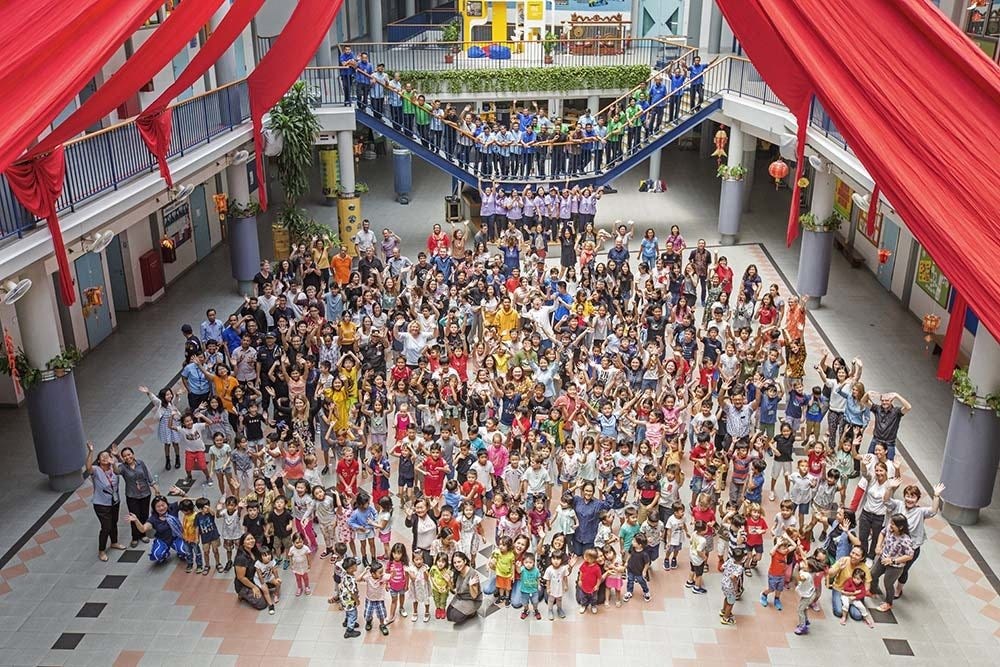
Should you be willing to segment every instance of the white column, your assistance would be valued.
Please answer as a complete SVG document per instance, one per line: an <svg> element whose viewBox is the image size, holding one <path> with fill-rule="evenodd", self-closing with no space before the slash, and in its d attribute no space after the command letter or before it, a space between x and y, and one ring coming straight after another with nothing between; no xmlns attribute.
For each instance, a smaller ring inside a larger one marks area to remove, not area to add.
<svg viewBox="0 0 1000 667"><path fill-rule="evenodd" d="M315 62L317 67L328 67L333 65L332 54L332 46L330 34L330 31L327 31L323 38L319 47L315 55Z"/></svg>
<svg viewBox="0 0 1000 667"><path fill-rule="evenodd" d="M756 158L756 139L751 135L747 143L750 145L744 147L742 162L743 167L747 170L744 179L745 184L743 194L744 201L743 212L750 212L751 206L751 195L754 179L754 170Z"/></svg>
<svg viewBox="0 0 1000 667"><path fill-rule="evenodd" d="M600 109L600 100L599 96L595 95L589 95L587 103L588 107L590 110L591 114L596 114Z"/></svg>
<svg viewBox="0 0 1000 667"><path fill-rule="evenodd" d="M977 395L986 396L995 392L1000 392L1000 345L997 341L984 326L980 325L975 336L969 367L969 374L972 384L977 387Z"/></svg>
<svg viewBox="0 0 1000 667"><path fill-rule="evenodd" d="M562 107L562 98L553 98L548 101L548 116L551 120L557 117L561 117Z"/></svg>
<svg viewBox="0 0 1000 667"><path fill-rule="evenodd" d="M833 207L835 192L835 177L831 174L824 171L819 171L814 174L814 179L810 186L812 188L811 205L811 211L818 221L826 220L833 212Z"/></svg>
<svg viewBox="0 0 1000 667"><path fill-rule="evenodd" d="M214 64L214 70L217 86L221 86L232 82L237 79L237 63L235 51L235 47L232 46L226 50ZM212 31L216 30L230 8L230 3L223 3L210 20L210 26ZM238 39L242 39L241 35Z"/></svg>
<svg viewBox="0 0 1000 667"><path fill-rule="evenodd" d="M368 9L369 35L372 42L384 42L383 22L382 0L372 0L369 4Z"/></svg>
<svg viewBox="0 0 1000 667"><path fill-rule="evenodd" d="M661 160L662 148L655 151L650 155L649 162L649 179L655 181L660 180Z"/></svg>
<svg viewBox="0 0 1000 667"><path fill-rule="evenodd" d="M723 21L722 13L717 4L713 1L711 4L711 9L708 40L708 51L712 54L717 54L720 52Z"/></svg>
<svg viewBox="0 0 1000 667"><path fill-rule="evenodd" d="M15 305L16 318L21 335L22 345L29 360L37 368L44 368L44 364L61 352L61 344L59 336L60 324L54 295L52 278L44 268L44 262L37 262L19 275L32 280L32 287Z"/></svg>
<svg viewBox="0 0 1000 667"><path fill-rule="evenodd" d="M642 27L641 15L643 0L632 0L631 5L631 37L636 38L641 37L641 25Z"/></svg>
<svg viewBox="0 0 1000 667"><path fill-rule="evenodd" d="M243 204L249 203L250 199L249 186L249 182L246 163L245 164L231 165L226 168L226 176L229 198Z"/></svg>
<svg viewBox="0 0 1000 667"><path fill-rule="evenodd" d="M737 125L733 124L729 129L729 139L727 147L727 166L731 167L742 166L743 154L744 137L742 131Z"/></svg>
<svg viewBox="0 0 1000 667"><path fill-rule="evenodd" d="M345 197L353 197L355 189L355 177L353 151L353 133L349 130L342 130L337 133L338 158L340 170L340 185L341 195Z"/></svg>
<svg viewBox="0 0 1000 667"><path fill-rule="evenodd" d="M413 16L416 12L416 0L405 0L404 10L407 17Z"/></svg>

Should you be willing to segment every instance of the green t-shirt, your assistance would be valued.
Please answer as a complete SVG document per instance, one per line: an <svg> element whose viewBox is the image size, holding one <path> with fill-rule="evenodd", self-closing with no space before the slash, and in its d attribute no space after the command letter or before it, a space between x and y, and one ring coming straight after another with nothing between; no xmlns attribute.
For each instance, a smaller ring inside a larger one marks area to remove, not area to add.
<svg viewBox="0 0 1000 667"><path fill-rule="evenodd" d="M619 120L611 120L608 124L608 128L607 139L612 141L620 138L624 124Z"/></svg>
<svg viewBox="0 0 1000 667"><path fill-rule="evenodd" d="M626 553L631 550L634 537L640 532L641 525L637 522L633 525L626 522L622 524L619 534L622 544L622 552Z"/></svg>
<svg viewBox="0 0 1000 667"><path fill-rule="evenodd" d="M526 568L522 568L520 575L520 589L522 593L531 594L538 592L539 586L540 573L536 565L530 569Z"/></svg>
<svg viewBox="0 0 1000 667"><path fill-rule="evenodd" d="M415 121L417 125L429 125L430 121L430 114L425 107L414 105ZM404 112L405 114L405 107Z"/></svg>
<svg viewBox="0 0 1000 667"><path fill-rule="evenodd" d="M414 114L415 110L415 106L413 102L413 93L404 91L402 95L403 103L403 114Z"/></svg>
<svg viewBox="0 0 1000 667"><path fill-rule="evenodd" d="M627 122L630 126L636 127L641 125L640 114L641 108L637 105L629 105L625 111Z"/></svg>

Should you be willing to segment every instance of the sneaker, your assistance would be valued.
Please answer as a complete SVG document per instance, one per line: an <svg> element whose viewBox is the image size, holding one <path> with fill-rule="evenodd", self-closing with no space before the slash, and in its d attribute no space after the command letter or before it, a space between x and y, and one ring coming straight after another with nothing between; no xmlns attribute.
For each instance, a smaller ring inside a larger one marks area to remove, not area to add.
<svg viewBox="0 0 1000 667"><path fill-rule="evenodd" d="M794 633L797 635L803 635L808 634L809 630L807 626L803 625L795 627Z"/></svg>
<svg viewBox="0 0 1000 667"><path fill-rule="evenodd" d="M587 610L587 608L586 606L582 606L578 609L578 613L580 614L584 614Z"/></svg>
<svg viewBox="0 0 1000 667"><path fill-rule="evenodd" d="M541 620L542 616L539 610L537 608L534 613L534 616L535 620Z"/></svg>
<svg viewBox="0 0 1000 667"><path fill-rule="evenodd" d="M781 611L782 611L783 607L781 601L777 597L774 601L774 606L776 610Z"/></svg>
<svg viewBox="0 0 1000 667"><path fill-rule="evenodd" d="M429 622L430 620L430 613L426 611L425 611L423 619L425 623Z"/></svg>
<svg viewBox="0 0 1000 667"><path fill-rule="evenodd" d="M193 569L193 565L192 564L188 564L186 567L185 572L187 573L191 573Z"/></svg>
<svg viewBox="0 0 1000 667"><path fill-rule="evenodd" d="M166 461L165 468L168 472L172 469L172 465L170 460L168 457Z"/></svg>
<svg viewBox="0 0 1000 667"><path fill-rule="evenodd" d="M548 619L550 620L554 620L555 616L554 611L555 610L550 607L548 611Z"/></svg>
<svg viewBox="0 0 1000 667"><path fill-rule="evenodd" d="M372 627L372 622L371 620L367 620L365 624L365 629L366 631L370 631Z"/></svg>
<svg viewBox="0 0 1000 667"><path fill-rule="evenodd" d="M678 568L678 566L676 558L672 558L671 561L671 569L673 570Z"/></svg>
<svg viewBox="0 0 1000 667"><path fill-rule="evenodd" d="M744 568L744 576L750 578L754 577L753 576L753 572L751 568Z"/></svg>
<svg viewBox="0 0 1000 667"><path fill-rule="evenodd" d="M669 571L672 569L671 566L669 559L665 559L663 564L663 568L665 571Z"/></svg>
<svg viewBox="0 0 1000 667"><path fill-rule="evenodd" d="M406 618L408 615L407 611L405 609L401 609L400 611L400 615L404 618Z"/></svg>
<svg viewBox="0 0 1000 667"><path fill-rule="evenodd" d="M598 611L596 606L592 605L590 607L590 612L593 614L597 614Z"/></svg>
<svg viewBox="0 0 1000 667"><path fill-rule="evenodd" d="M520 618L523 620L528 618L529 613L527 608L526 608L520 613Z"/></svg>
<svg viewBox="0 0 1000 667"><path fill-rule="evenodd" d="M295 595L296 597L300 597L302 594L302 589L296 589Z"/></svg>
<svg viewBox="0 0 1000 667"><path fill-rule="evenodd" d="M388 636L389 632L387 625L383 624L379 626L380 633L384 636Z"/></svg>
<svg viewBox="0 0 1000 667"><path fill-rule="evenodd" d="M329 466L324 466L321 471L321 474L324 475L328 474L330 469Z"/></svg>
<svg viewBox="0 0 1000 667"><path fill-rule="evenodd" d="M772 490L769 494L769 501L774 502L776 498L775 494Z"/></svg>
<svg viewBox="0 0 1000 667"><path fill-rule="evenodd" d="M209 480L205 480L204 485L208 487L212 487L213 485L213 483L211 479L207 479Z"/></svg>
<svg viewBox="0 0 1000 667"><path fill-rule="evenodd" d="M685 586L688 588L694 588L694 582L689 580L685 582Z"/></svg>
<svg viewBox="0 0 1000 667"><path fill-rule="evenodd" d="M310 588L308 586L304 588L304 593L306 596L310 596L312 592Z"/></svg>
<svg viewBox="0 0 1000 667"><path fill-rule="evenodd" d="M289 559L286 558L282 560L282 569L286 570L290 567L290 563Z"/></svg>
<svg viewBox="0 0 1000 667"><path fill-rule="evenodd" d="M564 619L566 618L566 614L563 608L562 607L558 607L556 611L560 619Z"/></svg>
<svg viewBox="0 0 1000 667"><path fill-rule="evenodd" d="M506 607L510 607L511 605L511 599L508 597L504 599L504 606Z"/></svg>
<svg viewBox="0 0 1000 667"><path fill-rule="evenodd" d="M632 594L627 592L622 596L623 601L627 602L628 601L632 598Z"/></svg>
<svg viewBox="0 0 1000 667"><path fill-rule="evenodd" d="M649 593L644 593L643 598L645 602L649 602L651 601L651 597Z"/></svg>
<svg viewBox="0 0 1000 667"><path fill-rule="evenodd" d="M760 598L760 602L761 606L765 608L769 606L768 596L765 594L761 594Z"/></svg>
<svg viewBox="0 0 1000 667"><path fill-rule="evenodd" d="M821 608L818 602L814 602L809 607L811 611L816 612L820 612Z"/></svg>
<svg viewBox="0 0 1000 667"><path fill-rule="evenodd" d="M344 639L350 639L359 637L361 634L360 632L354 629L348 629L344 634Z"/></svg>
<svg viewBox="0 0 1000 667"><path fill-rule="evenodd" d="M702 594L707 594L707 589L702 587L696 587L692 588L693 593L701 595Z"/></svg>
<svg viewBox="0 0 1000 667"><path fill-rule="evenodd" d="M734 617L730 616L726 617L722 617L719 622L725 625L735 625L736 622Z"/></svg>
<svg viewBox="0 0 1000 667"><path fill-rule="evenodd" d="M411 622L416 623L418 620L418 615L417 613L413 613L411 617Z"/></svg>
<svg viewBox="0 0 1000 667"><path fill-rule="evenodd" d="M268 611L269 615L273 615L275 614L275 610L274 605L270 605L268 608Z"/></svg>

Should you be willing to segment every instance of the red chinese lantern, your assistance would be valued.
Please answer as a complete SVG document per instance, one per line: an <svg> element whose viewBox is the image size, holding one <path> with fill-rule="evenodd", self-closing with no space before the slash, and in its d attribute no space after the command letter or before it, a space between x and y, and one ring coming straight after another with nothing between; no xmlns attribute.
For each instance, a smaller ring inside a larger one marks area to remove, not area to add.
<svg viewBox="0 0 1000 667"><path fill-rule="evenodd" d="M789 172L789 166L780 158L770 164L768 171L772 178L774 178L776 189L784 178L786 178Z"/></svg>
<svg viewBox="0 0 1000 667"><path fill-rule="evenodd" d="M926 314L922 319L922 328L924 333L925 349L929 350L930 343L933 341L933 336L939 327L941 322L941 317L934 314Z"/></svg>
<svg viewBox="0 0 1000 667"><path fill-rule="evenodd" d="M890 250L882 248L878 252L878 260L880 265L883 265L887 263L892 254Z"/></svg>

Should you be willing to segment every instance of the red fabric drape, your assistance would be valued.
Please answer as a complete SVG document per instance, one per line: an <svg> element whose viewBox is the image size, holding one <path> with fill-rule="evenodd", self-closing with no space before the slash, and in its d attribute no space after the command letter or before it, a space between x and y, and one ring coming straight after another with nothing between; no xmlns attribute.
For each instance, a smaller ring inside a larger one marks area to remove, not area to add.
<svg viewBox="0 0 1000 667"><path fill-rule="evenodd" d="M319 47L344 0L300 0L283 30L248 79L250 106L257 160L256 164L261 207L267 208L266 185L263 172L263 140L261 132L263 115L273 107L295 81Z"/></svg>
<svg viewBox="0 0 1000 667"><path fill-rule="evenodd" d="M937 374L938 379L945 381L950 381L954 371L964 328L967 311L967 302L960 292L956 290L945 337L943 341Z"/></svg>
<svg viewBox="0 0 1000 667"><path fill-rule="evenodd" d="M177 55L210 19L224 0L200 0L196 2L184 2L177 6L166 19L119 69L80 107L28 152L28 158L49 152L56 146L83 132L89 127L115 109L149 81Z"/></svg>
<svg viewBox="0 0 1000 667"><path fill-rule="evenodd" d="M47 218L60 274L60 285L62 298L66 305L72 305L76 299L72 276L55 208L55 204L62 191L65 167L64 148L60 145L54 149L49 159L21 162L10 167L6 173L11 188L28 211L37 216Z"/></svg>
<svg viewBox="0 0 1000 667"><path fill-rule="evenodd" d="M876 230L876 218L880 194L880 189L876 183L870 196L869 206L866 215L866 235L870 238L874 238Z"/></svg>
<svg viewBox="0 0 1000 667"><path fill-rule="evenodd" d="M29 57L19 59L19 64L0 79L0 162L0 170L5 170L29 146L96 74L127 38L162 4L162 0L100 0L86 4L88 9L69 25L59 25L44 19L31 26L37 45ZM34 2L9 2L0 20L22 21L28 12L35 16ZM0 62L6 62L9 52L7 43L0 46Z"/></svg>
<svg viewBox="0 0 1000 667"><path fill-rule="evenodd" d="M3 48L4 58L0 60L0 77L4 77L28 61L40 51L48 47L57 36L58 32L72 29L74 23L103 4L111 4L110 0L79 0L75 2L67 2L63 0L32 0L32 2L12 2L0 3L0 44ZM51 26L51 32L40 37L38 26Z"/></svg>
<svg viewBox="0 0 1000 667"><path fill-rule="evenodd" d="M176 80L136 118L136 125L146 146L157 159L160 173L170 188L173 184L166 157L170 145L172 130L172 113L168 105L183 91L187 89L213 65L241 34L263 4L264 0L236 0L212 34Z"/></svg>
<svg viewBox="0 0 1000 667"><path fill-rule="evenodd" d="M717 0L733 31L764 78L802 123L807 121L803 100L813 91L854 152L911 231L962 295L976 306L977 315L994 336L1000 337L1000 272L983 270L982 259L1000 257L1000 190L996 176L996 137L1000 136L1000 69L930 2L890 0Z"/></svg>

